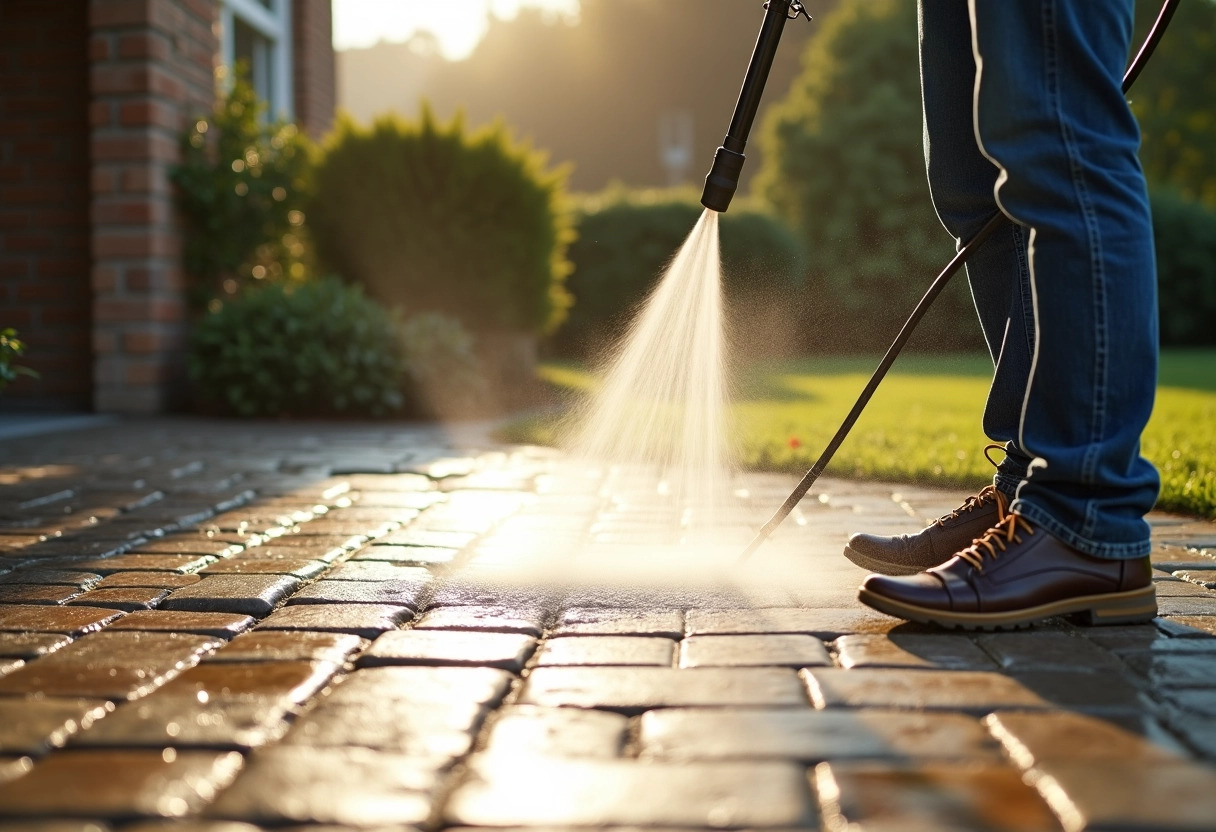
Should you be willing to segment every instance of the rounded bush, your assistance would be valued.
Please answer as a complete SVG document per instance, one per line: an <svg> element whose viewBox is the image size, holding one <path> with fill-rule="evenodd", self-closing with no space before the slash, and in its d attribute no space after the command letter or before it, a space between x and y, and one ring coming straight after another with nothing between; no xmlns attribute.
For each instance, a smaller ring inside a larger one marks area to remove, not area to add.
<svg viewBox="0 0 1216 832"><path fill-rule="evenodd" d="M402 391L407 365L396 318L358 289L332 278L295 284L275 283L250 289L234 299L215 306L194 328L188 366L203 406L244 416L327 415L385 416L400 411L407 401Z"/></svg>
<svg viewBox="0 0 1216 832"><path fill-rule="evenodd" d="M1197 201L1187 199L1171 188L1161 187L1150 190L1158 273L1161 343L1171 346L1216 346L1216 271L1216 214Z"/></svg>
<svg viewBox="0 0 1216 832"><path fill-rule="evenodd" d="M446 125L437 124L428 108L415 123L385 116L366 128L342 119L324 147L315 172L314 195L307 214L319 258L332 270L365 287L372 296L390 306L447 314L478 330L544 332L559 324L570 301L563 285L569 268L565 255L571 232L563 203L564 170L547 170L544 155L514 142L501 123L469 133L459 118Z"/></svg>
<svg viewBox="0 0 1216 832"><path fill-rule="evenodd" d="M575 302L554 343L559 352L584 357L619 336L634 310L643 301L698 220L702 209L694 192L628 191L621 189L584 200L576 215L577 237L569 252L575 268L567 284ZM799 240L778 218L738 203L734 209L720 216L724 290L733 309L754 317L754 310L788 302L802 292L805 253Z"/></svg>

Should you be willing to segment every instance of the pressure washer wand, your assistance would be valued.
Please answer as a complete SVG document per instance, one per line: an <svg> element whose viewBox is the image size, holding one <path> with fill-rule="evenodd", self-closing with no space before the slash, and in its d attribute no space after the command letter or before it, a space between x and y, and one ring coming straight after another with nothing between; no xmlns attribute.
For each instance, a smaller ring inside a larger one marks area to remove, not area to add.
<svg viewBox="0 0 1216 832"><path fill-rule="evenodd" d="M1007 218L1000 212L991 217L976 235L960 249L932 283L905 323L843 422L823 452L786 500L759 532L739 557L740 562L749 558L799 503L822 473L853 427L919 322L951 278L966 261ZM1122 81L1122 90L1126 94L1155 50L1180 0L1166 0L1144 43L1127 70Z"/></svg>

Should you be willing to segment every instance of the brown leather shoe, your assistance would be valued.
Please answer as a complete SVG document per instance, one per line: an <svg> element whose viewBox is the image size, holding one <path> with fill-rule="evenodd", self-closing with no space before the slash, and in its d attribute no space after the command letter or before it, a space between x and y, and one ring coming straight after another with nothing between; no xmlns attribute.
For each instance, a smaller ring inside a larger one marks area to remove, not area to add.
<svg viewBox="0 0 1216 832"><path fill-rule="evenodd" d="M860 590L858 599L872 608L899 618L951 628L990 630L1025 627L1055 616L1078 614L1092 624L1121 624L1151 621L1158 613L1148 558L1118 560L1089 557L1038 529L1017 513L1003 513L1001 521L970 546L942 565L910 577L868 576Z"/></svg>
<svg viewBox="0 0 1216 832"><path fill-rule="evenodd" d="M1009 499L990 484L972 496L952 512L936 520L924 530L914 535L883 536L857 533L851 536L844 550L845 557L863 568L886 575L911 575L943 563L960 550L970 545L998 522Z"/></svg>

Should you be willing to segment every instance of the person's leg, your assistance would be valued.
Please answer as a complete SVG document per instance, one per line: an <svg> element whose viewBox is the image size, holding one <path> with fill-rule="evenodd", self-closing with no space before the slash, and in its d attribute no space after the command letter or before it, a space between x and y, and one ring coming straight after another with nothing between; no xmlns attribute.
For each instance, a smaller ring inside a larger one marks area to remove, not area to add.
<svg viewBox="0 0 1216 832"><path fill-rule="evenodd" d="M1120 89L1130 45L1133 0L1110 0L1097 4L1063 0L1021 0L1012 3L969 0L978 75L975 94L976 128L983 152L1000 170L995 189L1000 209L1030 231L1027 249L1033 317L1033 357L1014 441L1034 458L1011 509L1067 544L1088 555L1109 558L1141 557L1149 553L1149 528L1143 517L1155 502L1159 481L1154 468L1139 455L1139 438L1151 412L1156 379L1157 335L1155 266L1145 180L1138 160L1139 130Z"/></svg>
<svg viewBox="0 0 1216 832"><path fill-rule="evenodd" d="M919 36L926 168L934 206L942 223L961 248L998 211L994 190L1000 169L981 152L975 130L974 109L975 65L967 0L923 0L919 5ZM998 490L1012 500L1032 458L1017 445L1018 430L1033 346L1033 319L1027 251L1028 230L1015 222L1003 225L968 261L966 268L973 298L994 366L994 375L984 413L983 427L986 435L1004 445L1006 452L993 481Z"/></svg>

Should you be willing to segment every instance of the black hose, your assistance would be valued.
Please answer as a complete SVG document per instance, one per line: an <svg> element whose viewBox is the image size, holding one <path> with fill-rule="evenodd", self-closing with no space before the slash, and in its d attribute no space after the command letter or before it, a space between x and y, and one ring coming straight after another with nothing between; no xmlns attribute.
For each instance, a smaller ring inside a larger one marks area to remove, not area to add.
<svg viewBox="0 0 1216 832"><path fill-rule="evenodd" d="M797 505L820 476L853 427L921 319L952 277L971 255L1007 218L998 211L969 242L965 244L939 274L918 303L905 323L843 422L823 452L785 501L757 534L740 556L739 561L750 557ZM1126 94L1154 52L1174 13L1180 0L1166 0L1146 39L1125 73L1122 83L1122 91Z"/></svg>

